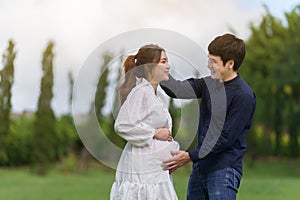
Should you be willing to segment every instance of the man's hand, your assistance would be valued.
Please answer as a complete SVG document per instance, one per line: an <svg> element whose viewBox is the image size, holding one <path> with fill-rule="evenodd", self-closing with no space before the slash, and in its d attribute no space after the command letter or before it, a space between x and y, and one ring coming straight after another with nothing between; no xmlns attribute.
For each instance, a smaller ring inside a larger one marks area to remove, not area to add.
<svg viewBox="0 0 300 200"><path fill-rule="evenodd" d="M164 170L169 170L170 173L174 172L176 169L186 164L191 161L190 157L188 152L182 151L171 151L171 153L173 157L164 161L163 160L162 166Z"/></svg>

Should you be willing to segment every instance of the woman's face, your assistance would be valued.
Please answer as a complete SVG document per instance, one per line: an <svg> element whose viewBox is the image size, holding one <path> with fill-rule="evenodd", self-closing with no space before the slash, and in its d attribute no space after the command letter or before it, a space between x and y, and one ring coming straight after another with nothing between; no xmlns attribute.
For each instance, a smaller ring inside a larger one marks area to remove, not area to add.
<svg viewBox="0 0 300 200"><path fill-rule="evenodd" d="M168 80L169 78L169 71L170 67L168 63L168 59L166 54L163 50L161 53L161 57L159 63L154 66L151 72L151 78L150 82L158 83L162 81Z"/></svg>

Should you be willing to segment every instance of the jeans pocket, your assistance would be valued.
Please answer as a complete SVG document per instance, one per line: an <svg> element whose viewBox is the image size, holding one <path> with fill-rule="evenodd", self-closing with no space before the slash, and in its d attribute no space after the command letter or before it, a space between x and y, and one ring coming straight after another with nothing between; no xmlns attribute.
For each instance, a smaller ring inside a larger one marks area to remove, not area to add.
<svg viewBox="0 0 300 200"><path fill-rule="evenodd" d="M227 168L226 176L227 182L226 180L227 184L227 188L228 187L232 189L236 192L238 192L238 187L239 189L241 179L242 177L239 172L232 168Z"/></svg>
<svg viewBox="0 0 300 200"><path fill-rule="evenodd" d="M238 189L239 188L242 177L242 176L238 171L233 168L232 171L233 169L234 177L234 183L236 188Z"/></svg>

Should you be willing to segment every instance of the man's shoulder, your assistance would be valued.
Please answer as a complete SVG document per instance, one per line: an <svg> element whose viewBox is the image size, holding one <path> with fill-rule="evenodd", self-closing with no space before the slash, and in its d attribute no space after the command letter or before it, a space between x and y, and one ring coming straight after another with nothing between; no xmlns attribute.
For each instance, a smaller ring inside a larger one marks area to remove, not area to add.
<svg viewBox="0 0 300 200"><path fill-rule="evenodd" d="M248 83L240 76L236 79L236 80L231 86L229 90L226 90L227 95L231 96L233 100L234 99L238 99L242 98L244 99L248 99L252 101L256 99L254 91L252 89Z"/></svg>
<svg viewBox="0 0 300 200"><path fill-rule="evenodd" d="M240 76L240 85L242 89L242 93L249 93L247 94L253 95L254 93L254 92L250 85Z"/></svg>

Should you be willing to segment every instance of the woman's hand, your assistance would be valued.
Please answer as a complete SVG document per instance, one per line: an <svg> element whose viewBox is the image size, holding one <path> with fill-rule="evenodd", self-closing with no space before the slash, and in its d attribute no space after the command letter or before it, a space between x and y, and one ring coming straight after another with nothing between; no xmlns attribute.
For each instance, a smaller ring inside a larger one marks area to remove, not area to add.
<svg viewBox="0 0 300 200"><path fill-rule="evenodd" d="M159 128L157 129L156 130L154 135L154 139L160 140L163 141L167 141L171 142L173 139L171 132L170 133L169 129L165 128Z"/></svg>

